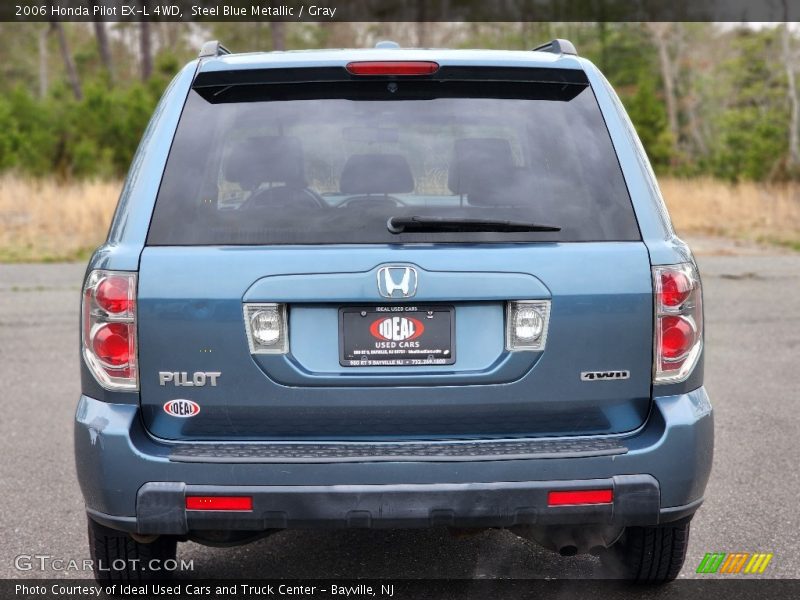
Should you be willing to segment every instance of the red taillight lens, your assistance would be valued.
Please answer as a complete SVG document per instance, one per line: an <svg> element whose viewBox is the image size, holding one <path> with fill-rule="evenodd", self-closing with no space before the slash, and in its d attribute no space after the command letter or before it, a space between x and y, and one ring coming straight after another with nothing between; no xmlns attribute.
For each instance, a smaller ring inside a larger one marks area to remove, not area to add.
<svg viewBox="0 0 800 600"><path fill-rule="evenodd" d="M677 307L683 304L688 298L692 290L692 286L688 277L682 271L661 271L661 284L660 299L662 304L667 307Z"/></svg>
<svg viewBox="0 0 800 600"><path fill-rule="evenodd" d="M557 491L552 491L548 493L548 506L578 505L599 504L610 504L613 500L613 490L609 489L600 489L598 490Z"/></svg>
<svg viewBox="0 0 800 600"><path fill-rule="evenodd" d="M398 76L412 76L429 75L435 73L439 68L438 63L430 61L361 61L359 62L351 62L346 65L347 71L353 75L368 76L385 76L389 75Z"/></svg>
<svg viewBox="0 0 800 600"><path fill-rule="evenodd" d="M687 318L680 316L665 316L660 319L661 327L661 348L663 358L674 360L684 357L691 349L695 340L695 333L693 325Z"/></svg>
<svg viewBox="0 0 800 600"><path fill-rule="evenodd" d="M186 509L189 510L231 511L252 511L252 497L246 496L187 496L185 501Z"/></svg>
<svg viewBox="0 0 800 600"><path fill-rule="evenodd" d="M83 292L82 321L82 337L84 362L100 385L110 390L138 390L138 382L136 330L136 274L127 272L94 270L87 277Z"/></svg>
<svg viewBox="0 0 800 600"><path fill-rule="evenodd" d="M128 325L121 323L109 323L101 326L94 331L92 342L92 348L99 359L104 363L111 366L118 367L126 365L129 361L130 354L129 348Z"/></svg>
<svg viewBox="0 0 800 600"><path fill-rule="evenodd" d="M679 382L687 379L697 363L702 349L702 333L703 319L701 283L694 264L674 265L653 267L653 280L655 301L654 383L658 384Z"/></svg>
<svg viewBox="0 0 800 600"><path fill-rule="evenodd" d="M116 276L109 276L100 281L95 292L95 299L99 307L108 312L116 314L128 311L130 307L129 292L129 281L126 277Z"/></svg>

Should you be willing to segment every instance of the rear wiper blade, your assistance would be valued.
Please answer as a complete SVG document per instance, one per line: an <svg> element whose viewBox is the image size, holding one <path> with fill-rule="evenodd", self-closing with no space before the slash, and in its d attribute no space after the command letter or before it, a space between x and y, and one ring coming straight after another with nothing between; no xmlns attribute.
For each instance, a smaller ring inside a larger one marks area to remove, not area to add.
<svg viewBox="0 0 800 600"><path fill-rule="evenodd" d="M387 227L390 232L396 234L407 232L442 231L463 232L556 232L560 231L561 227L535 223L531 222L493 219L481 219L450 217L420 216L396 216L390 218L387 223Z"/></svg>

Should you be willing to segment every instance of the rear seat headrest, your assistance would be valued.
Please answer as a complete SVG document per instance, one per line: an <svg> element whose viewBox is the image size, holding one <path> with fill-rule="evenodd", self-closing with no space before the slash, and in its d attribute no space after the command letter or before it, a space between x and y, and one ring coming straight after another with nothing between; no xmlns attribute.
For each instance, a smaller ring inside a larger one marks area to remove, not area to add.
<svg viewBox="0 0 800 600"><path fill-rule="evenodd" d="M510 141L503 138L462 138L454 142L453 156L448 175L448 187L455 194L464 194L504 184L513 173L515 169Z"/></svg>
<svg viewBox="0 0 800 600"><path fill-rule="evenodd" d="M245 189L253 189L263 183L283 183L294 186L305 187L304 157L301 143L298 138L280 136L249 137L237 142L230 152L225 165L225 176L228 181L238 183Z"/></svg>
<svg viewBox="0 0 800 600"><path fill-rule="evenodd" d="M413 192L415 185L413 176L408 162L403 155L396 154L357 154L349 157L343 168L340 178L340 192L347 194L385 194Z"/></svg>

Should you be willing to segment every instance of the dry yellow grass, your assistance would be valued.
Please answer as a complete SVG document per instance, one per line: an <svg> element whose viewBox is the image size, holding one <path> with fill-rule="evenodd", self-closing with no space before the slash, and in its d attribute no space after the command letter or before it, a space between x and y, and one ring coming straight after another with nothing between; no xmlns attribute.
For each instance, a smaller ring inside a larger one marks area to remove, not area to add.
<svg viewBox="0 0 800 600"><path fill-rule="evenodd" d="M733 185L711 179L698 179L686 180L661 177L660 186L678 234L702 234L746 239L784 245L800 250L800 184L767 184L745 183Z"/></svg>
<svg viewBox="0 0 800 600"><path fill-rule="evenodd" d="M10 176L0 177L0 262L8 262L77 259L83 258L104 240L122 185L117 182L78 182L66 184L50 180L33 180Z"/></svg>
<svg viewBox="0 0 800 600"><path fill-rule="evenodd" d="M79 182L64 184L51 180L35 180L3 175L0 179L0 262L71 260L85 258L92 249L101 243L106 234L121 187L119 182ZM746 183L735 186L710 179L683 180L672 178L661 178L660 184L676 228L681 235L701 234L732 237L783 244L800 250L800 184L769 185Z"/></svg>

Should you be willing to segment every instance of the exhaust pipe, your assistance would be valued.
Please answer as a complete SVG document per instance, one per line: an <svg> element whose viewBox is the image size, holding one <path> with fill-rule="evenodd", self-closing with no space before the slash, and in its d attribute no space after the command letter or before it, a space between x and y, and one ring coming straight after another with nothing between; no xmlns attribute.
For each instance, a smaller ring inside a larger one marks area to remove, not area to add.
<svg viewBox="0 0 800 600"><path fill-rule="evenodd" d="M570 557L575 556L578 552L577 546L572 545L567 545L560 547L558 551L561 556L566 557Z"/></svg>

